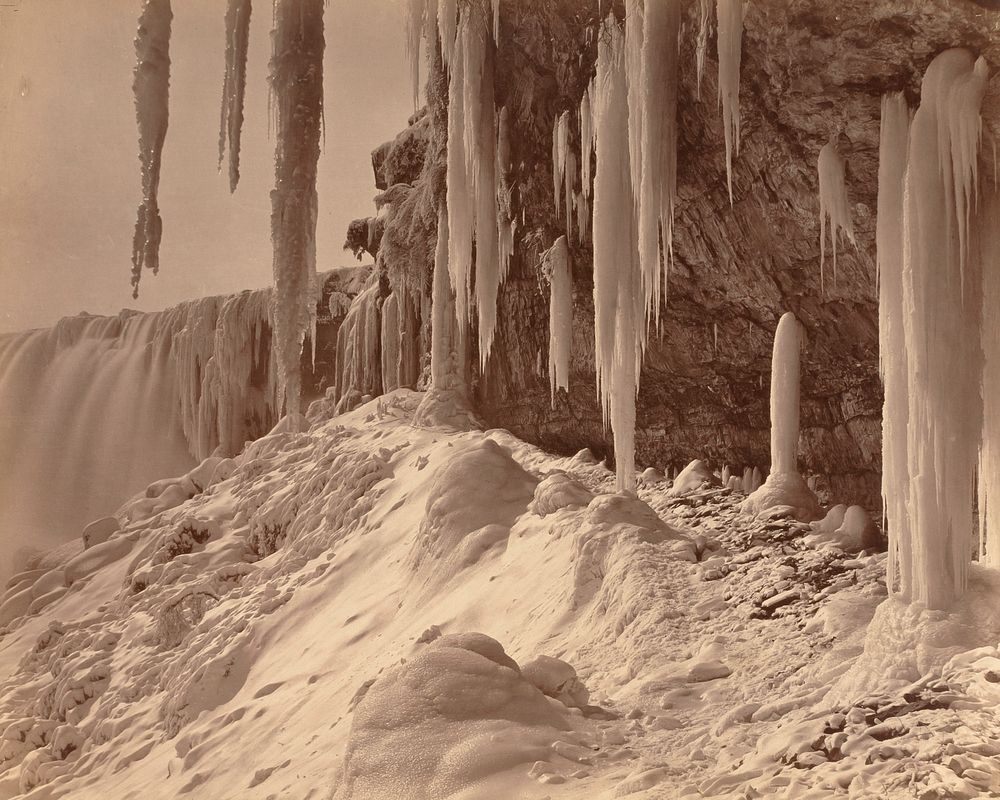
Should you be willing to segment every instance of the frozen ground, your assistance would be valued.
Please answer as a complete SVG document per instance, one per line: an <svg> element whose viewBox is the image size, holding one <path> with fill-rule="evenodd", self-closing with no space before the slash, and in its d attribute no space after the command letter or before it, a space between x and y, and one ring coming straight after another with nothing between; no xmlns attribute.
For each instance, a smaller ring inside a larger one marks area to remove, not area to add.
<svg viewBox="0 0 1000 800"><path fill-rule="evenodd" d="M0 798L131 798L643 798L751 797L964 798L1000 793L1000 636L997 573L976 569L969 601L957 615L919 613L885 602L883 554L844 552L836 534L787 519L751 520L738 513L742 495L716 486L674 496L652 470L640 477L639 499L611 494L615 476L586 455L556 459L502 431L449 431L410 424L419 395L402 389L334 419L316 419L308 433L271 433L233 460L210 460L178 482L161 482L118 511L123 530L46 556L38 571L13 579L0 612Z"/></svg>

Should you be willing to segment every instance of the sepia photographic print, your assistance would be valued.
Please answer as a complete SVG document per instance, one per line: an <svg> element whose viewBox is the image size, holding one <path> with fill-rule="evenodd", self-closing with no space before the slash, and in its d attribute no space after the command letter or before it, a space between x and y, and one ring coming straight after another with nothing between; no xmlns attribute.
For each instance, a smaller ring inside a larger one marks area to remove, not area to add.
<svg viewBox="0 0 1000 800"><path fill-rule="evenodd" d="M1000 794L1000 0L0 0L0 800L965 800Z"/></svg>

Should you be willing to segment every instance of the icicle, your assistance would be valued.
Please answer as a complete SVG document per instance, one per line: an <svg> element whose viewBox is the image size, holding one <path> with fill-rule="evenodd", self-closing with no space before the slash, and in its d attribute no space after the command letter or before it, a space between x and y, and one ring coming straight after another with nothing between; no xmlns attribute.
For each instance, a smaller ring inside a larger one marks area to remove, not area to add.
<svg viewBox="0 0 1000 800"><path fill-rule="evenodd" d="M598 44L597 75L594 113L598 168L595 180L593 233L594 255L595 355L598 389L605 421L610 418L614 438L617 490L632 491L635 485L634 446L635 406L641 351L638 334L643 302L637 250L637 226L635 218L629 154L628 99L623 36L613 17L609 16L604 22Z"/></svg>
<svg viewBox="0 0 1000 800"><path fill-rule="evenodd" d="M274 323L273 346L277 355L279 392L284 396L286 411L297 424L299 412L301 346L308 331L315 342L315 235L317 216L316 180L323 98L324 0L275 0L270 82L277 109L275 161L275 189L271 192L274 289L272 301Z"/></svg>
<svg viewBox="0 0 1000 800"><path fill-rule="evenodd" d="M495 330L497 298L500 276L500 249L497 216L497 126L494 91L494 50L484 3L476 2L462 9L466 23L459 33L463 35L465 131L465 164L473 179L476 256L476 278L475 285L478 322L480 367L484 370L491 350Z"/></svg>
<svg viewBox="0 0 1000 800"><path fill-rule="evenodd" d="M441 390L450 388L457 374L452 358L453 353L457 346L455 326L454 304L448 267L448 215L445 202L441 201L438 208L438 224L434 271L432 287L432 328L431 365L432 387Z"/></svg>
<svg viewBox="0 0 1000 800"><path fill-rule="evenodd" d="M493 17L492 22L492 31L494 44L499 44L500 24L500 0L492 0L492 13Z"/></svg>
<svg viewBox="0 0 1000 800"><path fill-rule="evenodd" d="M591 187L591 163L594 144L592 107L593 89L593 79L584 93L580 107L581 151L581 186L584 197L589 199Z"/></svg>
<svg viewBox="0 0 1000 800"><path fill-rule="evenodd" d="M821 292L824 292L824 271L826 232L826 223L829 218L833 256L834 284L836 287L837 265L837 239L838 229L843 230L850 242L856 245L850 208L845 181L845 161L838 151L835 134L820 151L818 164L821 246Z"/></svg>
<svg viewBox="0 0 1000 800"><path fill-rule="evenodd" d="M589 203L586 195L581 191L576 194L575 203L577 214L577 225L579 241L581 245L585 243L589 224Z"/></svg>
<svg viewBox="0 0 1000 800"><path fill-rule="evenodd" d="M446 67L450 69L454 51L458 21L458 0L439 0L437 19L442 51L442 59Z"/></svg>
<svg viewBox="0 0 1000 800"><path fill-rule="evenodd" d="M473 220L472 197L469 177L466 170L464 131L464 42L467 19L464 12L459 26L463 33L455 38L449 86L447 168L446 174L448 223L448 265L452 287L454 288L456 313L462 337L469 328L471 297L470 283L472 259Z"/></svg>
<svg viewBox="0 0 1000 800"><path fill-rule="evenodd" d="M713 322L713 353L717 355L718 349L718 327L716 322Z"/></svg>
<svg viewBox="0 0 1000 800"><path fill-rule="evenodd" d="M562 196L564 189L564 182L566 166L567 152L569 148L568 137L568 111L555 117L553 129L553 179L554 201L557 216L562 213Z"/></svg>
<svg viewBox="0 0 1000 800"><path fill-rule="evenodd" d="M910 599L932 609L945 609L965 592L974 526L971 503L983 425L980 381L983 377L980 335L982 284L977 259L964 263L968 204L963 202L975 189L980 105L986 82L985 62L975 60L968 50L957 48L941 52L928 67L921 86L921 102L910 127L903 205L902 255L879 252L882 285L891 282L890 265L902 263L902 342L898 332L899 307L887 309L885 336L892 336L895 345L885 352L885 360L906 353L906 395L909 412L902 430L897 423L884 432L890 439L885 446L896 456L900 436L906 435L908 487L897 470L894 476L894 496L887 499L891 510L899 501L895 493L905 490L910 525L899 532L910 539L896 548L902 572L908 568L902 562L909 553Z"/></svg>
<svg viewBox="0 0 1000 800"><path fill-rule="evenodd" d="M680 8L677 0L650 0L646 7L641 55L641 75L639 97L642 113L639 149L641 160L641 185L639 195L639 251L646 318L659 320L661 273L661 256L665 266L672 255L672 232L676 185L678 35L680 27ZM645 348L648 325L642 328L642 341Z"/></svg>
<svg viewBox="0 0 1000 800"><path fill-rule="evenodd" d="M737 157L739 153L740 127L739 93L743 19L743 0L717 0L717 35L719 70L718 86L720 103L722 107L726 154L727 184L731 206L733 202L732 179L732 163L734 151Z"/></svg>
<svg viewBox="0 0 1000 800"><path fill-rule="evenodd" d="M699 26L696 45L696 67L697 71L696 90L697 97L700 101L701 95L700 91L702 80L704 74L705 58L711 23L711 0L699 0Z"/></svg>
<svg viewBox="0 0 1000 800"><path fill-rule="evenodd" d="M498 119L497 146L497 215L499 239L500 282L505 281L509 270L509 264L513 249L514 223L512 217L512 187L510 183L510 168L511 164L508 114L506 106L501 109Z"/></svg>
<svg viewBox="0 0 1000 800"><path fill-rule="evenodd" d="M405 27L405 50L410 80L414 113L419 108L419 69L421 37L424 23L425 0L407 0Z"/></svg>
<svg viewBox="0 0 1000 800"><path fill-rule="evenodd" d="M226 39L226 55L219 141L219 169L221 170L227 144L229 148L229 162L228 167L230 191L234 193L240 178L239 167L241 134L244 117L244 105L246 70L251 12L251 0L229 0L225 19Z"/></svg>
<svg viewBox="0 0 1000 800"><path fill-rule="evenodd" d="M643 103L643 84L644 0L625 0L625 37L624 41L626 78L628 93L628 140L632 186L634 201L638 205L641 184L642 156L641 157L643 115L646 110ZM659 0L650 0L651 5Z"/></svg>
<svg viewBox="0 0 1000 800"><path fill-rule="evenodd" d="M574 205L574 193L573 186L576 174L576 162L575 153L570 149L567 150L564 162L565 195L566 233L567 238L572 237L572 216Z"/></svg>
<svg viewBox="0 0 1000 800"><path fill-rule="evenodd" d="M569 389L569 371L573 321L572 284L567 237L561 235L543 257L544 268L549 278L550 286L549 327L549 372L552 408L555 408L555 397L557 388Z"/></svg>
<svg viewBox="0 0 1000 800"><path fill-rule="evenodd" d="M139 136L139 150L143 199L138 208L133 244L131 284L134 298L138 296L138 289L143 267L149 268L157 275L159 266L158 253L162 232L162 225L157 198L163 147L168 124L169 72L170 65L169 46L172 16L170 0L144 0L135 41L137 62L134 72L133 88Z"/></svg>
<svg viewBox="0 0 1000 800"><path fill-rule="evenodd" d="M890 553L887 562L887 589L908 600L911 579L910 568L911 564L908 503L909 481L907 469L906 436L908 409L906 396L907 362L903 331L903 222L904 188L908 143L909 111L903 93L896 93L882 97L878 181L877 238L877 267L879 298L880 373L884 384L882 493L889 520Z"/></svg>

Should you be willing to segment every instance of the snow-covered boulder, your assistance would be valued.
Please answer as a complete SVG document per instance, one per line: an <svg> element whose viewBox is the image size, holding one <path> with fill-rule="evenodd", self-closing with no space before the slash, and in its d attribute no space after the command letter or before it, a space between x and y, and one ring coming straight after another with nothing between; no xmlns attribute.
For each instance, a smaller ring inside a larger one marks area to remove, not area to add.
<svg viewBox="0 0 1000 800"><path fill-rule="evenodd" d="M587 506L594 497L593 493L582 484L563 472L553 472L548 475L536 486L532 502L529 508L531 512L541 517L554 513L562 508Z"/></svg>
<svg viewBox="0 0 1000 800"><path fill-rule="evenodd" d="M93 521L84 528L82 536L85 549L104 542L108 540L112 534L116 533L121 530L118 520L114 516L109 516Z"/></svg>
<svg viewBox="0 0 1000 800"><path fill-rule="evenodd" d="M668 493L671 496L678 496L695 491L705 486L719 486L719 480L702 459L695 459L690 462L676 477Z"/></svg>
<svg viewBox="0 0 1000 800"><path fill-rule="evenodd" d="M813 547L831 544L847 552L855 552L866 549L879 547L882 543L881 532L863 507L855 505L848 507L839 505L833 507L822 521L813 524L814 532L805 537L805 542Z"/></svg>

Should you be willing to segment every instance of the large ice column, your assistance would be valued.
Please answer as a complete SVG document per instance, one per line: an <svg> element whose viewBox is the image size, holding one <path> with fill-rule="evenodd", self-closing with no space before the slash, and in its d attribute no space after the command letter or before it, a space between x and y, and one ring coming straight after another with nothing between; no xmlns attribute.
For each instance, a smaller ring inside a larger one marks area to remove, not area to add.
<svg viewBox="0 0 1000 800"><path fill-rule="evenodd" d="M837 266L837 248L838 230L842 230L852 244L855 244L853 226L845 179L846 163L836 144L835 135L820 150L818 161L819 206L821 241L821 291L824 291L825 280L824 270L827 220L829 221L832 246L834 281L836 286Z"/></svg>
<svg viewBox="0 0 1000 800"><path fill-rule="evenodd" d="M346 411L357 406L365 395L374 397L382 393L381 322L380 284L376 273L366 288L355 297L338 331L336 364L337 374L335 393L338 411Z"/></svg>
<svg viewBox="0 0 1000 800"><path fill-rule="evenodd" d="M624 38L612 15L604 21L599 41L593 112L598 168L595 178L593 216L595 332L595 357L598 389L605 421L610 420L613 433L616 465L616 486L619 491L635 490L634 446L635 401L638 384L640 350L638 327L641 323L643 298L638 258L638 234L634 208L629 144L628 105Z"/></svg>
<svg viewBox="0 0 1000 800"><path fill-rule="evenodd" d="M234 192L238 184L240 175L239 169L242 125L244 120L244 103L251 11L251 0L229 0L225 20L226 41L225 54L225 65L219 140L219 165L220 171L228 143L229 156L228 169L230 191Z"/></svg>
<svg viewBox="0 0 1000 800"><path fill-rule="evenodd" d="M405 30L405 52L414 112L419 108L419 67L421 39L424 27L425 0L407 0L406 5Z"/></svg>
<svg viewBox="0 0 1000 800"><path fill-rule="evenodd" d="M979 473L980 560L992 567L1000 569L1000 321L997 317L997 310L1000 306L1000 194L994 185L983 189L983 195L979 201L979 253L982 260L983 287L982 328L981 338L984 360L982 384L983 402L983 431Z"/></svg>
<svg viewBox="0 0 1000 800"><path fill-rule="evenodd" d="M572 337L573 310L572 281L567 236L559 236L543 258L547 270L550 284L549 325L549 374L552 406L555 407L555 397L557 388L569 389L569 372Z"/></svg>
<svg viewBox="0 0 1000 800"><path fill-rule="evenodd" d="M717 0L717 43L719 66L718 92L723 113L727 174L727 184L731 205L733 201L732 182L732 163L734 152L737 157L739 153L740 130L739 88L743 24L743 0Z"/></svg>
<svg viewBox="0 0 1000 800"><path fill-rule="evenodd" d="M799 433L801 325L792 312L786 312L780 319L776 329L772 357L770 405L771 433L771 470L765 482L744 501L742 508L745 512L757 514L778 505L788 505L794 509L794 515L801 520L813 519L819 510L817 500L799 473L797 465L797 452Z"/></svg>
<svg viewBox="0 0 1000 800"><path fill-rule="evenodd" d="M672 235L676 182L678 42L680 26L680 6L676 0L657 0L646 4L641 55L640 97L642 110L640 145L641 179L639 198L639 253L647 321L652 316L658 321L661 289L661 258L666 270L672 253ZM644 340L648 326L642 326Z"/></svg>
<svg viewBox="0 0 1000 800"><path fill-rule="evenodd" d="M163 149L168 123L169 83L169 46L172 16L170 0L144 0L135 41L137 62L134 73L133 88L139 136L139 156L141 167L142 201L138 208L133 244L131 281L134 297L138 297L138 288L143 268L150 268L156 275L159 266L158 253L162 232L162 222L157 199Z"/></svg>
<svg viewBox="0 0 1000 800"><path fill-rule="evenodd" d="M979 111L987 80L987 64L960 47L940 53L927 69L921 87L921 102L911 124L904 210L904 337L907 360L908 417L907 432L912 585L909 598L933 609L946 608L965 592L972 542L975 471L982 434L982 352L980 340L981 282L977 261L967 259L971 208L968 200L975 190L980 121Z"/></svg>
<svg viewBox="0 0 1000 800"><path fill-rule="evenodd" d="M315 236L317 216L316 180L323 106L324 0L275 0L270 81L276 117L275 187L271 194L274 291L274 348L277 355L279 388L288 414L297 425L299 417L300 369L301 349L306 333L315 328Z"/></svg>
<svg viewBox="0 0 1000 800"><path fill-rule="evenodd" d="M906 432L908 415L907 394L907 362L903 326L905 311L903 301L903 209L910 112L903 93L883 95L881 115L876 236L879 304L880 373L884 384L882 472L882 490L888 523L890 550L887 566L887 588L908 598L911 561L908 504L909 480L907 463Z"/></svg>

